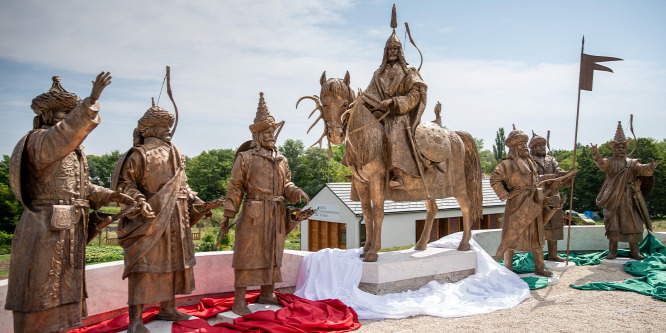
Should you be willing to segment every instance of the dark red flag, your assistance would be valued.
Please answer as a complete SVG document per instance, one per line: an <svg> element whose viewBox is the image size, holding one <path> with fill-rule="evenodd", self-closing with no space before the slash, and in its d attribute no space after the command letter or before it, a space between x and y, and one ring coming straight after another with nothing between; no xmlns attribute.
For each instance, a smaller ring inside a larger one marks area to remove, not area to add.
<svg viewBox="0 0 666 333"><path fill-rule="evenodd" d="M580 74L579 81L579 90L583 90L592 91L593 78L593 74L594 70L598 70L602 71L613 72L610 68L597 64L597 62L624 60L622 59L613 57L595 56L582 53L581 56Z"/></svg>

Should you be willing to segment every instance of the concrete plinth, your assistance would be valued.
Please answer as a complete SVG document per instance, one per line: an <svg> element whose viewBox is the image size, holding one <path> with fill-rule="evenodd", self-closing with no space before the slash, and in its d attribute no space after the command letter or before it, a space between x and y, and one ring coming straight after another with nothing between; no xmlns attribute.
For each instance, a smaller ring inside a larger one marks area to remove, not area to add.
<svg viewBox="0 0 666 333"><path fill-rule="evenodd" d="M458 251L454 249L449 249L428 247L425 251L417 251L413 249L390 252L380 253L377 262L363 262L361 281L359 285L360 289L373 294L382 294L403 292L409 290L416 290L433 280L443 283L455 282L474 274L476 269L476 255L474 251Z"/></svg>

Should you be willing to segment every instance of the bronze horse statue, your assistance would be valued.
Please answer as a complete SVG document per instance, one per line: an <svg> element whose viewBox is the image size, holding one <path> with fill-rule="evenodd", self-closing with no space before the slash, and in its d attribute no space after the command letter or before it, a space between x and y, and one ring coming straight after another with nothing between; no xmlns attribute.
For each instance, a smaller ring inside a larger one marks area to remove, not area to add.
<svg viewBox="0 0 666 333"><path fill-rule="evenodd" d="M327 137L330 152L330 144L338 145L345 141L346 153L342 163L349 167L352 173L352 200L360 201L366 228L366 241L363 251L364 261L376 261L378 257L377 252L381 247L381 234L385 200L402 201L425 201L427 210L425 226L415 247L416 250L425 250L429 239L434 218L438 211L435 198L455 197L461 208L463 215L463 235L458 250L470 250L471 225L481 218L482 204L481 168L475 140L471 135L463 131L452 131L441 128L441 123L437 128L443 131L449 154L446 159L443 173L419 153L415 158L422 158L422 162L427 166L422 178L413 178L405 181L406 189L393 189L388 186L386 136L383 124L359 100L350 86L350 77L348 71L343 79L335 78L327 79L325 71L320 78L321 89L320 96L304 96L299 99L296 106L304 99L311 99L317 104L310 117L319 109L319 116L308 130L308 133L320 119L324 120L325 130L317 142L321 146L323 137Z"/></svg>

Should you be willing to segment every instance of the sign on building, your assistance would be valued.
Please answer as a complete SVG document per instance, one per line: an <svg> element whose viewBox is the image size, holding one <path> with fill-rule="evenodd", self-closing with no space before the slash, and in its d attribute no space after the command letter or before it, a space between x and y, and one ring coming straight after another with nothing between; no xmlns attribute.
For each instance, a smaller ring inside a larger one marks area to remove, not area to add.
<svg viewBox="0 0 666 333"><path fill-rule="evenodd" d="M309 219L326 221L333 222L340 222L340 205L324 204L320 204L315 207L312 207L318 211Z"/></svg>

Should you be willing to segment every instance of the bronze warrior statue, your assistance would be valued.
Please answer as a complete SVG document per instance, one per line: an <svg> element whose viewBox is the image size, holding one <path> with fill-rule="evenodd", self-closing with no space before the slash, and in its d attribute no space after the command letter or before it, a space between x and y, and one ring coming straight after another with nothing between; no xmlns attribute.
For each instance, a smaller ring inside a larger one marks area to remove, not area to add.
<svg viewBox="0 0 666 333"><path fill-rule="evenodd" d="M391 25L393 32L386 42L382 62L379 68L374 72L371 82L361 96L362 101L366 108L374 113L377 118L384 116L384 128L386 132L388 155L388 164L390 176L389 187L402 190L405 186L405 175L420 178L417 162L411 150L409 135L413 134L415 129L420 122L427 100L427 86L416 68L409 66L405 59L401 43L395 32L396 25L395 6L394 4Z"/></svg>
<svg viewBox="0 0 666 333"><path fill-rule="evenodd" d="M320 95L304 96L297 100L310 99L316 103L316 109L321 112L310 129L320 120L324 119L324 132L317 143L326 137L329 144L338 145L344 143L347 148L342 163L348 166L352 175L351 200L361 202L366 231L366 240L362 256L364 261L377 261L381 242L385 199L399 202L423 200L427 209L424 227L415 246L415 250L425 250L430 239L432 227L438 210L436 199L440 198L455 197L463 213L463 236L457 250L465 251L470 249L471 227L482 215L482 201L481 170L478 152L474 139L469 133L442 128L440 116L433 122L419 123L426 103L427 87L421 78L418 70L407 65L396 33L396 14L394 5L392 13L391 27L395 30L386 43L382 65L375 72L368 88L356 97L350 85L349 72L343 79L327 78L325 71L320 78ZM436 115L442 109L440 104L435 109Z"/></svg>
<svg viewBox="0 0 666 333"><path fill-rule="evenodd" d="M616 258L619 241L629 243L632 258L639 260L645 258L639 253L638 244L643 238L643 224L650 226L650 221L643 197L650 192L654 183L653 173L657 165L655 161L649 164L641 164L640 160L630 158L627 154L627 147L631 140L626 138L619 121L613 140L609 142L614 156L603 158L599 153L596 145L591 145L594 161L600 170L606 173L606 178L596 200L597 205L603 208L604 220L606 235L609 240L609 252L606 258L611 259Z"/></svg>
<svg viewBox="0 0 666 333"><path fill-rule="evenodd" d="M137 127L134 131L134 146L120 158L114 171L112 187L134 198L140 205L140 213L121 220L117 230L120 245L124 248L125 264L123 279L128 278L129 332L147 332L141 317L144 304L160 302L160 309L158 319L176 321L189 319L190 316L175 310L175 294L190 294L195 287L193 269L195 263L194 248L190 228L206 213L195 210L194 205L203 203L187 184L185 169L185 158L171 141L171 128L174 123L174 116L168 111L157 105L152 105L139 120Z"/></svg>
<svg viewBox="0 0 666 333"><path fill-rule="evenodd" d="M286 235L297 226L300 221L309 218L308 214L293 218L285 202L296 203L302 200L309 202L308 196L292 182L287 159L279 153L275 145L275 131L278 126L270 113L261 92L260 99L253 125L249 125L253 140L244 143L237 151L224 205L224 219L221 224L223 229L229 229L229 220L235 217L242 203L243 208L236 221L234 252L232 265L235 273L235 295L232 310L235 314L243 315L251 313L245 302L245 294L247 286L262 286L258 302L268 304L280 304L274 293L275 283L282 281L280 270Z"/></svg>
<svg viewBox="0 0 666 333"><path fill-rule="evenodd" d="M536 162L537 172L540 180L550 179L563 176L568 173L562 170L554 157L546 154L547 139L533 133L532 137L528 144L532 158ZM557 241L563 239L563 233L564 219L562 209L558 207L553 214L549 221L545 221L544 229L545 237L547 242L548 254L548 260L562 262L566 261L557 255ZM551 198L547 205L552 209L558 206L561 200L559 193L555 193ZM571 186L568 183L567 187Z"/></svg>
<svg viewBox="0 0 666 333"><path fill-rule="evenodd" d="M491 175L490 183L498 197L506 202L502 228L502 239L496 255L499 256L503 255L505 266L512 271L512 261L514 250L533 252L536 274L544 276L553 276L552 272L546 270L543 257L544 230L543 221L548 221L556 210L561 207L565 200L560 200L559 204L555 207L548 206L561 183L576 173L570 173L565 177L538 182L537 165L532 158L527 147L528 136L521 131L514 129L506 138L505 143L509 150L507 157L501 160Z"/></svg>
<svg viewBox="0 0 666 333"><path fill-rule="evenodd" d="M15 332L55 332L77 325L87 317L85 281L85 249L88 241L92 238L89 229L95 229L92 223L97 213L89 214L89 209L97 209L112 201L122 203L134 208L135 204L131 197L90 183L87 161L81 145L84 140L100 122L98 99L105 87L111 83L109 73L102 72L95 79L90 96L82 100L76 94L68 92L61 86L59 77L54 76L51 89L33 99L31 107L37 115L34 119L33 129L20 140L13 152L10 167L10 182L15 195L26 207L14 232L6 308L13 311Z"/></svg>

